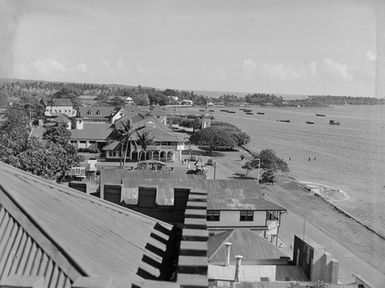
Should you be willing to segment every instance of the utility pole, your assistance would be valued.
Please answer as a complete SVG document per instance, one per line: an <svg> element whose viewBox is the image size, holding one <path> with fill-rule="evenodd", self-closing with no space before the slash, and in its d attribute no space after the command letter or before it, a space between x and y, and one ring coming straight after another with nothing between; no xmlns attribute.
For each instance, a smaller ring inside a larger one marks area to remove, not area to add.
<svg viewBox="0 0 385 288"><path fill-rule="evenodd" d="M261 166L260 162L260 158L256 158L258 159L258 176L257 180L258 178L258 182L259 184L260 176L260 164Z"/></svg>

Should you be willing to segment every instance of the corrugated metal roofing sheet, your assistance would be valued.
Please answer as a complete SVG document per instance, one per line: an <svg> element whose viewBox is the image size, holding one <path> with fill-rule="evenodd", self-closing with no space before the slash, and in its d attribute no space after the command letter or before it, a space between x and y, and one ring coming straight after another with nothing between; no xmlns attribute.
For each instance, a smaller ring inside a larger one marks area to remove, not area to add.
<svg viewBox="0 0 385 288"><path fill-rule="evenodd" d="M73 129L69 130L71 133L71 139L76 140L101 140L105 141L108 137L113 131L113 127L111 124L100 122L102 123L84 123L83 128L84 129Z"/></svg>
<svg viewBox="0 0 385 288"><path fill-rule="evenodd" d="M72 282L70 278L40 246L8 212L3 206L0 210L0 282L9 276L15 275L26 276L44 276L45 282L44 288L70 288Z"/></svg>
<svg viewBox="0 0 385 288"><path fill-rule="evenodd" d="M172 226L166 223L97 198L29 174L0 162L0 181L1 187L0 196L5 197L17 205L24 215L32 219L36 229L48 237L53 244L65 254L68 259L82 270L84 274L104 278L112 278L112 287L126 287L132 283L140 286L143 280L137 273L139 267L147 267L142 260L144 254L152 259L163 258L146 249L149 242L159 250L166 250L165 244L156 240L153 235L156 234L167 241L170 234L161 231L171 231ZM54 257L48 266L55 275L60 272L53 265L56 260ZM151 274L160 268L154 267L153 271L147 271ZM7 209L3 200L1 204Z"/></svg>
<svg viewBox="0 0 385 288"><path fill-rule="evenodd" d="M108 118L112 115L114 114L114 113L117 109L115 107L111 106L93 106L91 107L79 107L79 117L86 118Z"/></svg>
<svg viewBox="0 0 385 288"><path fill-rule="evenodd" d="M137 176L128 177L123 180L124 187L128 188L147 187L157 187L157 193L156 198L158 204L165 203L173 203L174 195L174 188L187 188L193 190L207 191L208 198L207 203L207 209L218 210L287 210L264 197L256 180L216 180L192 179L160 178L148 177L144 174L138 172ZM117 184L121 184L122 178L116 183L112 177L105 176L100 183Z"/></svg>
<svg viewBox="0 0 385 288"><path fill-rule="evenodd" d="M234 264L235 262L235 255L243 255L242 263L253 263L257 260L274 259L278 259L282 256L285 256L279 249L256 233L248 229L236 229L228 233L225 232L221 233L228 237L220 237L223 235L216 235L209 238L208 245L208 258L210 264L224 264L226 257L226 247L225 242L229 242L232 243L230 251L230 262ZM222 241L218 241L219 237Z"/></svg>

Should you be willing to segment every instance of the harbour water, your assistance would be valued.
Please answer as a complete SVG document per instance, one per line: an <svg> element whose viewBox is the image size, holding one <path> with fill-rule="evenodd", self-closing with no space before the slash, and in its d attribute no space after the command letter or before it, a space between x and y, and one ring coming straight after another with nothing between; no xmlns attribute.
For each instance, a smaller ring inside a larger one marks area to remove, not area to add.
<svg viewBox="0 0 385 288"><path fill-rule="evenodd" d="M251 150L258 151L268 148L272 149L289 164L290 172L297 180L324 184L343 191L347 197L337 198L333 202L379 233L385 236L385 181L385 105L342 105L328 108L276 108L272 107L252 108L253 115L248 115L236 108L228 108L237 112L232 114L215 110L215 120L231 122L246 132L251 136ZM329 125L330 120L339 121L341 125ZM283 119L291 121L289 123L277 121ZM315 116L322 113L325 117ZM309 125L305 122L315 122ZM257 112L264 112L264 114L257 114Z"/></svg>

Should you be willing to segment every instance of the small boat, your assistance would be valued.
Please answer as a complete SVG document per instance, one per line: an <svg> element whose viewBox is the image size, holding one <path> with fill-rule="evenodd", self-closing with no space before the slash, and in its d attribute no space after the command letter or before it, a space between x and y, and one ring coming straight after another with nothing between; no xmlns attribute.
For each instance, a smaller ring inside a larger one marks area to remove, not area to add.
<svg viewBox="0 0 385 288"><path fill-rule="evenodd" d="M290 120L276 120L279 122L290 123Z"/></svg>
<svg viewBox="0 0 385 288"><path fill-rule="evenodd" d="M204 109L200 109L199 112L204 112L205 110Z"/></svg>
<svg viewBox="0 0 385 288"><path fill-rule="evenodd" d="M315 114L316 116L321 117L326 117L326 115L324 114Z"/></svg>
<svg viewBox="0 0 385 288"><path fill-rule="evenodd" d="M251 112L246 112L246 115L253 115L253 113Z"/></svg>
<svg viewBox="0 0 385 288"><path fill-rule="evenodd" d="M209 110L209 112L215 112L215 110Z"/></svg>
<svg viewBox="0 0 385 288"><path fill-rule="evenodd" d="M224 109L219 110L222 112L228 112L228 110Z"/></svg>
<svg viewBox="0 0 385 288"><path fill-rule="evenodd" d="M314 124L314 121L307 121L304 123L309 124Z"/></svg>
<svg viewBox="0 0 385 288"><path fill-rule="evenodd" d="M258 115L264 115L266 113L262 112L257 112Z"/></svg>
<svg viewBox="0 0 385 288"><path fill-rule="evenodd" d="M337 126L341 125L339 121L334 120L330 120L329 123L331 125L337 125Z"/></svg>
<svg viewBox="0 0 385 288"><path fill-rule="evenodd" d="M236 111L227 110L227 113L236 113Z"/></svg>

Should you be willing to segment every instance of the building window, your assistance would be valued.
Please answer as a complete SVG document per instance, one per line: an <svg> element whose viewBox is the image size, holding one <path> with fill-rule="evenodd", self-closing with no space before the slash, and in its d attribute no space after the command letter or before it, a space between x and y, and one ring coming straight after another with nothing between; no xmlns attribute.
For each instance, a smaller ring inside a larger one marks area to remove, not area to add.
<svg viewBox="0 0 385 288"><path fill-rule="evenodd" d="M220 211L218 210L207 210L207 221L220 221Z"/></svg>
<svg viewBox="0 0 385 288"><path fill-rule="evenodd" d="M254 221L254 211L240 211L240 221Z"/></svg>
<svg viewBox="0 0 385 288"><path fill-rule="evenodd" d="M279 220L279 211L267 211L266 214L266 220L269 221L275 221Z"/></svg>

